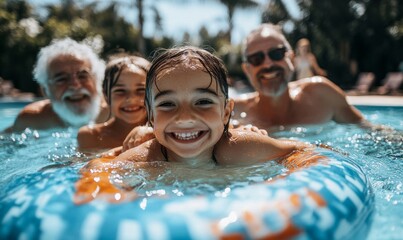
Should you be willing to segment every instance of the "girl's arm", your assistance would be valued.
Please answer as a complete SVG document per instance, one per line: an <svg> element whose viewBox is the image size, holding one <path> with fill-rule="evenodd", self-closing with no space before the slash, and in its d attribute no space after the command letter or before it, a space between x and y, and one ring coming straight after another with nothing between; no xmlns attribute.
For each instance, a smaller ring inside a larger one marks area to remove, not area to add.
<svg viewBox="0 0 403 240"><path fill-rule="evenodd" d="M75 183L76 190L73 201L77 204L81 204L89 202L99 197L104 197L107 201L118 202L132 199L136 197L135 193L131 188L119 187L114 184L111 179L114 175L119 174L123 176L126 172L130 172L136 168L140 168L143 163L154 161L163 161L163 157L160 151L160 144L155 140L150 140L137 147L130 149L127 151L116 157L106 156L92 160L80 170L81 178Z"/></svg>
<svg viewBox="0 0 403 240"><path fill-rule="evenodd" d="M154 138L155 138L153 131L153 128L148 126L137 126L127 135L123 143L122 150L122 152L126 151L131 148L133 148L145 142Z"/></svg>

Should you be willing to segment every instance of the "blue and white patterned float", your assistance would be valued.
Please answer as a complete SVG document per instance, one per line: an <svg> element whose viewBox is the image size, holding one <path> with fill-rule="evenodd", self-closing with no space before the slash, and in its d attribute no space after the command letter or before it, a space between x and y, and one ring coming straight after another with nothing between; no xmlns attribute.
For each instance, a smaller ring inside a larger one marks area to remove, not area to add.
<svg viewBox="0 0 403 240"><path fill-rule="evenodd" d="M0 210L1 229L0 239L161 239L224 239L228 238L247 239L276 239L280 238L309 239L362 239L366 237L371 225L374 208L374 196L369 182L361 169L347 157L327 150L318 150L315 156L311 155L308 160L300 160L298 155L281 163L291 169L288 173L268 181L233 190L224 196L209 194L203 196L161 197L140 197L133 201L114 204L98 200L82 205L73 204L74 186L77 176L69 178L76 169L68 168L28 175L24 178L16 179L1 191Z"/></svg>

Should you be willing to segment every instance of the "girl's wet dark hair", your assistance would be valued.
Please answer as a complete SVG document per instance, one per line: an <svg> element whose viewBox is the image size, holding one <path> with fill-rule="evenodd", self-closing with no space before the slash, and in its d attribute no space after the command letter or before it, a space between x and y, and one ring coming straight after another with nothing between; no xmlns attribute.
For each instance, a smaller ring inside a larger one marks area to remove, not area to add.
<svg viewBox="0 0 403 240"><path fill-rule="evenodd" d="M105 75L103 83L103 93L106 101L110 107L111 103L111 91L112 87L116 85L122 71L130 65L133 65L143 70L147 75L150 64L149 61L143 58L138 56L124 55L120 55L117 57L112 57L108 63L105 70Z"/></svg>
<svg viewBox="0 0 403 240"><path fill-rule="evenodd" d="M228 99L228 94L227 71L222 60L206 50L197 47L189 46L183 46L175 48L158 50L157 55L151 63L150 69L147 74L146 82L145 103L147 111L149 124L151 125L152 113L152 87L159 75L170 69L182 64L188 65L200 70L204 71L210 75L211 81L215 80L221 91L225 97L225 105ZM228 131L229 122L225 125L224 132L227 133ZM217 93L218 89L216 89Z"/></svg>

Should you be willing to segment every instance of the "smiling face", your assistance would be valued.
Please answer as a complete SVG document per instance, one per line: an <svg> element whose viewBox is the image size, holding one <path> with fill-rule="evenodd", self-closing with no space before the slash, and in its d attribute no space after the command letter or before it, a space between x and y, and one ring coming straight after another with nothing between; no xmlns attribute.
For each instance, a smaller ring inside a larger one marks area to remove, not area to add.
<svg viewBox="0 0 403 240"><path fill-rule="evenodd" d="M232 102L226 104L225 96L219 89L216 80L212 79L209 74L201 70L199 65L197 68L185 66L182 64L167 72L160 73L157 77L152 87L151 98L152 117L151 121L154 127L154 132L157 139L160 143L167 148L170 161L181 161L184 159L209 159L211 160L214 146L219 140L223 134L224 127L228 122L233 105Z"/></svg>
<svg viewBox="0 0 403 240"><path fill-rule="evenodd" d="M100 97L96 88L96 81L92 72L90 61L79 59L70 55L61 55L50 61L48 68L48 83L45 91L52 102L53 109L62 119L72 125L83 125L96 118L100 108Z"/></svg>
<svg viewBox="0 0 403 240"><path fill-rule="evenodd" d="M243 63L242 67L256 91L266 96L273 97L277 97L281 95L286 91L289 81L291 81L294 70L294 67L291 60L292 53L289 49L281 60L272 60L267 54L269 50L278 49L286 45L278 32L266 28L260 32L252 36L247 40L245 53L246 57L259 52L264 52L264 61L259 65L255 66L247 62Z"/></svg>
<svg viewBox="0 0 403 240"><path fill-rule="evenodd" d="M145 85L145 81L146 75L145 71L132 64L125 67L120 74L117 83L112 87L111 92L111 110L116 119L120 119L127 123L131 124L136 125L142 124L146 122L146 112L144 104Z"/></svg>

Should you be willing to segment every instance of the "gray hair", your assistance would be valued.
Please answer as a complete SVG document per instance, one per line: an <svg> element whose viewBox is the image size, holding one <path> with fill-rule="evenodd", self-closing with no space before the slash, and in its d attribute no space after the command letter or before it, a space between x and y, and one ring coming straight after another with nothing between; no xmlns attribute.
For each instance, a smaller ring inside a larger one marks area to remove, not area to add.
<svg viewBox="0 0 403 240"><path fill-rule="evenodd" d="M279 25L275 25L270 23L263 23L258 27L250 32L247 36L243 41L241 51L242 49L242 57L243 61L246 61L246 51L250 42L258 36L263 35L264 32L270 32L270 34L266 35L274 36L274 35L280 39L284 44L288 51L292 50L292 48L282 31L281 27Z"/></svg>
<svg viewBox="0 0 403 240"><path fill-rule="evenodd" d="M105 62L96 54L92 48L87 45L83 43L80 43L68 37L63 39L56 39L51 42L51 44L41 49L38 55L36 64L33 71L34 78L45 90L48 94L48 83L49 78L48 73L48 67L50 62L57 57L61 55L68 55L73 56L79 59L85 59L89 61L91 65L91 70L94 75L96 80L96 84L98 92L102 93L102 83L104 76L105 66Z"/></svg>

